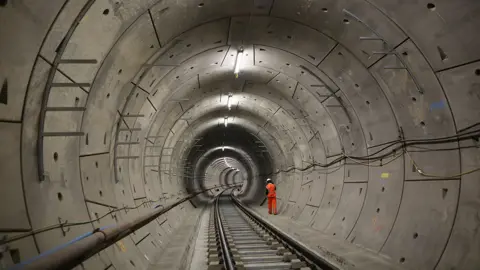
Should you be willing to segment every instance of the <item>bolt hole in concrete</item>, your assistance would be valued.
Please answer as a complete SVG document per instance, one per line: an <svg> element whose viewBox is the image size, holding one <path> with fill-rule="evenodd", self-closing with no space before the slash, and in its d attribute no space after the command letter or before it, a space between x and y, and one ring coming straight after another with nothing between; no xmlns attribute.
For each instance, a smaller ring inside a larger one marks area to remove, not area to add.
<svg viewBox="0 0 480 270"><path fill-rule="evenodd" d="M350 23L348 19L343 19L343 23L345 24L349 24Z"/></svg>
<svg viewBox="0 0 480 270"><path fill-rule="evenodd" d="M401 262L399 263L404 263L405 262L405 258L403 257L401 257L399 261Z"/></svg>
<svg viewBox="0 0 480 270"><path fill-rule="evenodd" d="M380 208L377 208L376 211L378 214L380 212Z"/></svg>
<svg viewBox="0 0 480 270"><path fill-rule="evenodd" d="M416 98L414 97L412 97L412 101L415 102L416 102Z"/></svg>
<svg viewBox="0 0 480 270"><path fill-rule="evenodd" d="M439 54L442 61L447 61L448 59L448 57L443 49L439 46L437 46L437 49Z"/></svg>
<svg viewBox="0 0 480 270"><path fill-rule="evenodd" d="M58 200L61 201L63 200L63 196L61 192L58 192L57 195Z"/></svg>
<svg viewBox="0 0 480 270"><path fill-rule="evenodd" d="M405 51L401 53L403 54L401 55L408 56L408 52Z"/></svg>
<svg viewBox="0 0 480 270"><path fill-rule="evenodd" d="M413 236L414 240L415 239L418 237L418 233L414 233Z"/></svg>
<svg viewBox="0 0 480 270"><path fill-rule="evenodd" d="M103 15L108 15L109 13L109 9L105 9L103 12Z"/></svg>
<svg viewBox="0 0 480 270"><path fill-rule="evenodd" d="M428 9L432 11L434 11L436 7L435 4L431 3L428 3L427 6Z"/></svg>
<svg viewBox="0 0 480 270"><path fill-rule="evenodd" d="M200 3L199 2L198 7L203 7L204 5L204 3Z"/></svg>
<svg viewBox="0 0 480 270"><path fill-rule="evenodd" d="M109 98L110 97L110 93L107 93L106 97Z"/></svg>
<svg viewBox="0 0 480 270"><path fill-rule="evenodd" d="M421 121L420 124L421 126L425 126L425 122L423 121Z"/></svg>
<svg viewBox="0 0 480 270"><path fill-rule="evenodd" d="M322 11L326 13L327 11L328 13L328 9L326 8L322 8Z"/></svg>
<svg viewBox="0 0 480 270"><path fill-rule="evenodd" d="M476 69L475 71L475 75L480 76L480 69Z"/></svg>
<svg viewBox="0 0 480 270"><path fill-rule="evenodd" d="M447 188L443 188L442 191L442 199L446 199L445 198L447 194L448 190Z"/></svg>
<svg viewBox="0 0 480 270"><path fill-rule="evenodd" d="M103 193L100 189L99 192L100 197L103 197Z"/></svg>
<svg viewBox="0 0 480 270"><path fill-rule="evenodd" d="M96 160L95 165L97 169L98 167L98 162Z"/></svg>
<svg viewBox="0 0 480 270"><path fill-rule="evenodd" d="M385 188L383 186L381 190L383 193L385 190Z"/></svg>
<svg viewBox="0 0 480 270"><path fill-rule="evenodd" d="M54 152L53 157L54 161L56 162L58 159L58 153L56 152Z"/></svg>
<svg viewBox="0 0 480 270"><path fill-rule="evenodd" d="M8 81L9 80L5 79L2 85L0 92L0 103L5 104L5 105L8 104Z"/></svg>

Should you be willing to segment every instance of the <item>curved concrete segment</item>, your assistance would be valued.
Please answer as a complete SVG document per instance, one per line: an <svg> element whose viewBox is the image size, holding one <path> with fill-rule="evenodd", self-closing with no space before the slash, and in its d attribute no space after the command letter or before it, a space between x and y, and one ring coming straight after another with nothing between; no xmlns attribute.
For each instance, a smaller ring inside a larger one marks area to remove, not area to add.
<svg viewBox="0 0 480 270"><path fill-rule="evenodd" d="M93 229L132 220L158 206L173 202L195 190L218 187L175 209L83 263L85 269L143 269L152 263L158 253L166 248L172 232L225 185L240 184L235 193L246 202L257 205L264 199L264 180L270 176L277 185L279 214L344 246L355 247L387 260L394 266L409 269L480 269L480 218L480 153L479 149L480 89L480 41L478 37L480 2L467 0L447 1L354 0L348 1L312 0L131 0L127 1L87 0L24 1L0 0L0 236L0 265L7 267L65 243ZM346 249L336 248L339 257Z"/></svg>

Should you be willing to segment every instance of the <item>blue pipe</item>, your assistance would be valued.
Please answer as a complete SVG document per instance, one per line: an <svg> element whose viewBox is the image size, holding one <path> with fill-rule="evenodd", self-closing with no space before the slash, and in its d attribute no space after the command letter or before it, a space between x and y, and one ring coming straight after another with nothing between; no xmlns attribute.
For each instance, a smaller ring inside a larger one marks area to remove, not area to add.
<svg viewBox="0 0 480 270"><path fill-rule="evenodd" d="M74 239L66 243L46 251L32 258L8 268L8 270L16 270L23 269L26 265L30 264L35 261L36 261L41 258L56 252L62 249L91 235L95 232L109 228L113 227L116 225L111 225L109 226L105 226L91 232L89 232L77 237Z"/></svg>

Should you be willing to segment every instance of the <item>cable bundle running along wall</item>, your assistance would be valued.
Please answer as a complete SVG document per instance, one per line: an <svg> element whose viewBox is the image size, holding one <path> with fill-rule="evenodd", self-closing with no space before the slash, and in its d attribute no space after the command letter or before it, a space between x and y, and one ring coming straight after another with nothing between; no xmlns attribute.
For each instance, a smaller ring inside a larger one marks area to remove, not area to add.
<svg viewBox="0 0 480 270"><path fill-rule="evenodd" d="M348 160L360 165L377 167L381 167L392 162L402 156L408 155L412 161L413 165L418 173L424 176L438 178L451 178L458 177L478 171L480 171L480 167L455 175L447 176L443 176L427 173L419 167L412 157L407 149L409 147L416 148L425 151L441 151L456 150L470 148L478 148L479 146L468 146L451 148L436 148L420 147L417 145L441 144L464 141L470 139L478 141L480 136L480 129L468 132L465 132L461 134L429 139L400 139L380 144L375 147L383 146L382 148L368 155L362 156L349 156L342 152L342 155L328 163L318 163L314 162L305 167L301 168L295 167L293 166L287 169L278 170L270 174L261 176L266 176L275 175L281 173L287 173L293 171L306 171L312 168L320 167L327 170L332 169L332 166L343 161ZM326 174L332 173L347 164L344 163L334 168L337 169ZM380 162L380 164L372 164L372 162ZM382 154L382 152L389 150L388 152Z"/></svg>

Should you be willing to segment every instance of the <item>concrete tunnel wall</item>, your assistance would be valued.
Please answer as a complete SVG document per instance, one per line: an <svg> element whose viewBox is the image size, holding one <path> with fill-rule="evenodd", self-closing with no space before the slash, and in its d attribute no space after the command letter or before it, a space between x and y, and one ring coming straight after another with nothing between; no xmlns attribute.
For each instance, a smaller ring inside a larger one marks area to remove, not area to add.
<svg viewBox="0 0 480 270"><path fill-rule="evenodd" d="M132 0L126 1L88 0L20 1L0 1L0 204L0 235L8 238L52 225L94 220L90 223L42 232L9 243L1 258L2 267L25 260L96 228L130 220L148 212L156 205L174 202L205 181L198 174L189 182L184 173L185 163L195 165L209 149L193 150L204 132L221 127L226 113L231 117L231 124L250 132L263 147L254 148L255 141L245 142L235 159L245 176L247 170L257 172L238 195L254 203L262 199L264 177L271 174L278 187L280 213L330 236L390 258L395 263L414 269L477 269L480 264L480 219L480 154L477 138L440 144L428 143L400 150L383 160L366 163L348 158L327 168L317 167L308 168L308 164L325 164L342 156L361 157L374 154L391 141L436 139L476 131L480 117L480 40L476 34L480 25L478 1L322 0L194 0ZM85 262L84 269L104 269L111 264L117 269L143 269L164 246L172 232L194 208L186 203ZM236 53L242 47L244 51L244 66L237 79L233 75ZM227 166L212 167L207 171L223 185L232 181L219 175ZM241 160L271 160L271 171ZM231 92L234 105L231 111L226 109L227 94ZM118 211L96 220L112 210L128 206L134 208ZM197 204L210 198L212 194L199 197ZM70 59L88 60L82 63L64 61Z"/></svg>

